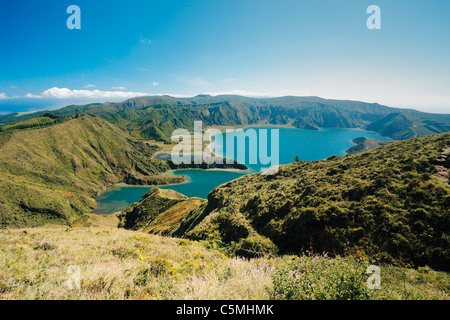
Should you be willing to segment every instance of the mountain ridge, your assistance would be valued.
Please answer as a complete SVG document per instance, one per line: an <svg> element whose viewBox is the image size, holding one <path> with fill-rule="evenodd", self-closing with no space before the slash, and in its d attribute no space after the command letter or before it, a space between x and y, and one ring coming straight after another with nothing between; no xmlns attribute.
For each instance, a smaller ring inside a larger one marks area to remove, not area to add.
<svg viewBox="0 0 450 320"><path fill-rule="evenodd" d="M393 108L375 103L367 103L358 101L325 99L318 97L298 97L292 96L269 98L255 98L233 95L221 95L217 96L203 95L198 95L190 98L177 98L169 96L153 96L133 98L120 103L98 103L81 106L72 105L50 112L60 116L72 116L79 113L95 114L120 127L129 131L132 136L142 139L151 139L169 142L171 133L178 128L192 129L194 120L203 121L206 126L233 126L262 124L283 125L291 125L300 128L316 130L321 127L359 128L377 132L387 137L397 140L401 140L426 135L450 131L450 114L434 114L408 109ZM0 117L0 126L40 116L44 113L37 112L32 114L20 115L9 115ZM387 128L382 125L384 119L392 114L399 114L404 118L402 122Z"/></svg>

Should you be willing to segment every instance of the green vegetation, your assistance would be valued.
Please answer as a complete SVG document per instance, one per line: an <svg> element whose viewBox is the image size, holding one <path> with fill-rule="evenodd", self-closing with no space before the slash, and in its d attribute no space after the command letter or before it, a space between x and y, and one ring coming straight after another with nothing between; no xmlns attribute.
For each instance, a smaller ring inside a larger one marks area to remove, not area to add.
<svg viewBox="0 0 450 320"><path fill-rule="evenodd" d="M15 226L35 226L47 223L69 223L84 213L95 210L96 203L93 198L107 186L124 181L137 184L144 182L158 184L171 182L175 183L183 181L184 177L159 176L160 173L169 169L167 163L151 158L158 148L136 140L120 129L98 117L86 116L76 116L61 123L38 129L13 130L0 133L0 227ZM34 123L38 118L29 121Z"/></svg>
<svg viewBox="0 0 450 320"><path fill-rule="evenodd" d="M181 221L204 204L207 202L203 199L197 198L189 198L175 191L153 188L144 195L139 203L132 204L119 215L120 222L119 227L135 230L139 230L156 234L166 235L170 235L179 229Z"/></svg>
<svg viewBox="0 0 450 320"><path fill-rule="evenodd" d="M398 299L407 300L450 299L445 292L449 292L449 277L447 273L434 271L429 268L421 268L417 270L386 265L380 266L381 290L368 290L367 283L368 276L366 271L371 262L364 259L357 259L353 257L339 257L332 258L314 255L316 256L284 256L282 262L276 264L272 279L273 288L269 291L271 299L302 300L350 300L385 299L394 300ZM430 297L430 292L435 292Z"/></svg>
<svg viewBox="0 0 450 320"><path fill-rule="evenodd" d="M362 261L355 261L353 258L345 259L338 257L334 259L318 259L315 257L303 257L299 258L295 258L278 267L273 277L273 290L271 294L274 299L301 300L364 300L369 299L373 290L368 289L366 282L367 276L366 271L369 263Z"/></svg>
<svg viewBox="0 0 450 320"><path fill-rule="evenodd" d="M245 176L217 187L208 195L208 203L193 211L180 222L180 227L171 234L196 240L209 240L226 247L229 252L249 257L265 254L290 253L302 255L306 252L327 253L331 255L341 255L350 254L357 257L369 257L378 263L388 263L413 266L430 266L434 268L448 270L450 265L449 239L450 221L450 190L449 186L450 150L450 133L428 136L390 144L364 153L340 157L334 156L322 161L308 162L298 162L280 167L278 174L271 176L264 176L257 173Z"/></svg>
<svg viewBox="0 0 450 320"><path fill-rule="evenodd" d="M185 202L189 198L175 191L156 188L151 188L142 198L140 202L131 205L118 216L121 220L120 227L136 230L142 229L152 223L155 218L177 204Z"/></svg>
<svg viewBox="0 0 450 320"><path fill-rule="evenodd" d="M214 249L208 249L206 243L165 237L120 229L102 227L76 228L59 227L0 230L0 299L45 299L52 300L75 299L243 299L437 299L449 299L450 275L427 268L416 270L390 266L381 266L381 290L368 290L365 285L368 275L363 274L369 261L359 259L338 257L333 259L318 255L298 257L292 256L246 259L230 257ZM71 275L68 271L71 265L80 268L79 289L69 289L68 282Z"/></svg>

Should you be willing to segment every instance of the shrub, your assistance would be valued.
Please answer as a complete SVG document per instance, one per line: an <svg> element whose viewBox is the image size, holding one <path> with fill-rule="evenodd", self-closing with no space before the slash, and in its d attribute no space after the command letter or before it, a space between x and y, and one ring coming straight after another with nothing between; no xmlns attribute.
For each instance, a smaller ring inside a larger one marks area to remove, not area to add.
<svg viewBox="0 0 450 320"><path fill-rule="evenodd" d="M370 292L366 285L367 275L366 276L367 263L361 260L338 258L333 259L327 258L307 257L294 259L287 263L277 267L277 270L272 277L273 287L270 293L272 299L295 300L301 300L306 299L311 300L365 300L371 297Z"/></svg>

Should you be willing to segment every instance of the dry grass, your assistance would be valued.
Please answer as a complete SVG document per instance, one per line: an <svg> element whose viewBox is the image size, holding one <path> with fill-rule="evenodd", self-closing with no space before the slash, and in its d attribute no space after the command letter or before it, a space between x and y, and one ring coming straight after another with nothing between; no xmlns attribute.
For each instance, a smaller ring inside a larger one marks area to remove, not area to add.
<svg viewBox="0 0 450 320"><path fill-rule="evenodd" d="M181 239L164 237L120 229L100 227L78 228L49 227L45 228L12 229L0 231L0 299L204 299L274 299L273 292L274 276L296 259L304 259L311 268L308 272L317 279L322 266L329 258L320 257L308 258L285 257L248 259L231 258L214 249L209 249L202 243ZM372 299L449 299L449 276L445 273L440 273L430 270L416 270L391 267L383 276L383 289L370 295ZM80 269L79 288L69 289L68 280L72 274L68 273L71 266L76 266ZM331 265L341 266L346 270L352 270L352 261L339 257L340 261ZM402 270L406 270L407 278L402 278ZM284 294L278 287L278 293Z"/></svg>
<svg viewBox="0 0 450 320"><path fill-rule="evenodd" d="M250 262L239 259L229 259L217 251L208 250L198 243L174 238L168 238L136 232L117 229L85 228L38 228L0 231L0 265L2 266L0 278L0 299L232 299L269 298L265 289L271 282L270 268L261 261ZM80 290L69 290L67 284L69 278L68 269L71 265L80 267Z"/></svg>

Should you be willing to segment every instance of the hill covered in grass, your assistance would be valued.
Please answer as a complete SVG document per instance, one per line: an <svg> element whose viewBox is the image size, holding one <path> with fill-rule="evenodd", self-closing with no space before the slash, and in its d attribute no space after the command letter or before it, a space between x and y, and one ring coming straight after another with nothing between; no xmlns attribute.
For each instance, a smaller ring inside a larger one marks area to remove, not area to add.
<svg viewBox="0 0 450 320"><path fill-rule="evenodd" d="M0 133L0 227L13 226L32 226L50 222L68 223L83 213L94 210L96 205L94 198L106 186L123 181L141 183L142 181L157 184L181 181L183 177L158 176L160 173L169 169L167 163L151 158L157 148L134 139L121 129L98 117L84 115L69 118L60 123L33 121L27 120L23 126L16 126ZM25 126L40 122L45 128Z"/></svg>
<svg viewBox="0 0 450 320"><path fill-rule="evenodd" d="M131 135L137 138L169 141L171 134L175 129L182 128L192 130L194 121L201 120L205 126L279 125L284 125L300 128L316 130L320 127L355 128L367 129L397 140L411 138L450 131L450 115L431 114L408 109L392 108L374 103L340 100L331 100L314 97L251 98L232 95L213 96L205 95L201 95L191 98L176 98L168 96L158 96L134 98L120 103L91 104L82 106L70 106L51 112L62 117L72 116L79 113L88 113L97 115L110 122L129 131ZM17 115L7 115L0 118L0 126L35 117L41 116L44 112L36 112L31 114Z"/></svg>
<svg viewBox="0 0 450 320"><path fill-rule="evenodd" d="M179 228L180 221L182 220L207 201L200 198L189 198L173 190L166 190L157 188L153 188L144 195L139 203L135 203L131 205L118 216L121 220L119 227L135 230L140 230L158 234L169 235Z"/></svg>
<svg viewBox="0 0 450 320"><path fill-rule="evenodd" d="M209 194L207 204L195 209L180 221L178 228L170 234L197 240L213 241L240 255L252 257L262 254L289 253L301 255L307 251L332 254L350 254L364 257L368 256L377 261L416 266L428 265L440 269L450 270L449 232L450 228L450 196L449 179L450 157L450 133L407 140L386 145L367 152L341 157L334 156L324 160L311 162L300 162L281 166L277 175L265 176L258 173L247 175L219 186ZM142 202L129 210L145 209Z"/></svg>

